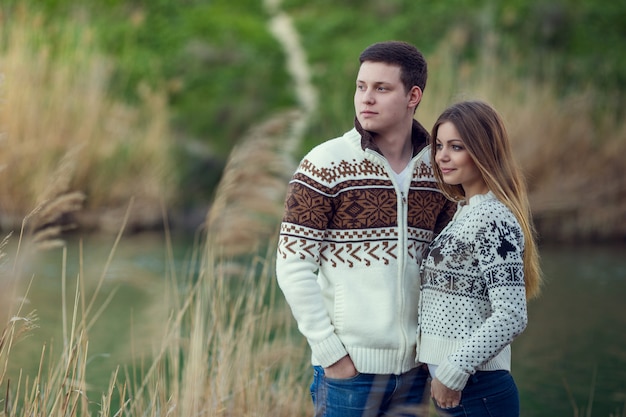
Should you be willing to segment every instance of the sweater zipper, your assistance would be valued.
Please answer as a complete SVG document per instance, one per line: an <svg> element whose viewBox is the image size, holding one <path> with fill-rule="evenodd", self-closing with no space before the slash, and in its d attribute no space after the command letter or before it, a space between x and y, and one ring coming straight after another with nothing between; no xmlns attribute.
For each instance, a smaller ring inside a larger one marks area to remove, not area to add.
<svg viewBox="0 0 626 417"><path fill-rule="evenodd" d="M399 277L400 309L401 317L403 317L406 308L404 287L406 278L406 269L407 257L405 253L407 250L408 239L407 208L408 205L407 194L410 189L410 184L413 179L413 173L415 162L422 154L424 150L421 151L410 160L411 168L410 178L407 180L406 190L401 188L400 184L397 183L391 167L385 157L371 150L365 150L372 153L377 159L381 160L392 183L398 199L398 211L397 215L398 231L398 271ZM410 347L409 339L410 335L407 334L404 326L401 326L401 331L403 338L403 342L399 354L400 366L403 366L409 345Z"/></svg>
<svg viewBox="0 0 626 417"><path fill-rule="evenodd" d="M408 238L407 237L408 233L406 216L407 210L407 199L404 190L400 190L400 194L401 198L398 211L398 255L400 279L399 279L401 307L400 311L403 317L404 316L406 307L405 298L406 295L404 290L406 277L406 255ZM401 329L404 341L402 346L400 358L405 358L409 344L409 336L406 332L404 326L401 326Z"/></svg>
<svg viewBox="0 0 626 417"><path fill-rule="evenodd" d="M398 271L399 277L398 281L400 298L400 311L401 317L405 317L406 304L405 300L406 294L404 290L406 283L407 250L408 238L407 209L407 194L410 187L415 158L412 158L409 164L411 165L410 172L410 178L403 184L398 184L389 164L385 159L387 170L395 190L398 197L398 212L397 216L398 230ZM410 335L406 331L405 327L401 325L401 330L403 341L400 351L399 359L402 367L404 364L404 360L410 345L409 340Z"/></svg>

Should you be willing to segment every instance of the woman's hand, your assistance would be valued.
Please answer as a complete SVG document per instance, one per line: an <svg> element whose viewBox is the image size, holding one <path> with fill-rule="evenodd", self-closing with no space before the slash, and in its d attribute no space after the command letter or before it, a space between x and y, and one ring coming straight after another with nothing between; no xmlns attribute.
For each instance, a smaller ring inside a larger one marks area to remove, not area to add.
<svg viewBox="0 0 626 417"><path fill-rule="evenodd" d="M355 376L358 372L355 367L349 355L346 355L338 361L330 366L324 369L324 372L327 377L335 379L346 379Z"/></svg>
<svg viewBox="0 0 626 417"><path fill-rule="evenodd" d="M436 378L433 378L431 382L431 396L435 401L438 406L443 409L456 407L460 404L461 396L461 391L455 391L447 387Z"/></svg>

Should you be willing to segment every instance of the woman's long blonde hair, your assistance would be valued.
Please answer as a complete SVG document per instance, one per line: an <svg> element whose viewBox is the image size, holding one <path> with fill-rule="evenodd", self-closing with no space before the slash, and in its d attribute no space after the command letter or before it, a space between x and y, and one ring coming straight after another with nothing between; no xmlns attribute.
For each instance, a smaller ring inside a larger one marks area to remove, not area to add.
<svg viewBox="0 0 626 417"><path fill-rule="evenodd" d="M523 254L526 295L528 299L538 296L541 288L542 276L537 244L537 236L534 226L524 178L512 155L507 131L500 115L493 107L483 101L463 101L449 107L439 116L432 129L431 140L431 160L435 175L444 194L449 198L456 201L463 200L465 196L461 185L449 185L443 181L441 171L435 162L436 143L439 126L446 122L453 123L468 152L481 173L489 189L513 212L521 226L525 240L524 254Z"/></svg>

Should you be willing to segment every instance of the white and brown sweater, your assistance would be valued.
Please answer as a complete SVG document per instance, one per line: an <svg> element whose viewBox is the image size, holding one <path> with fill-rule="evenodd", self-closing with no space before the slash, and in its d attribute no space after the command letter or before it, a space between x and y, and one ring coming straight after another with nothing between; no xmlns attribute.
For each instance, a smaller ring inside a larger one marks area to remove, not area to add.
<svg viewBox="0 0 626 417"><path fill-rule="evenodd" d="M388 162L376 149L370 136L356 122L356 127L338 138L330 140L316 147L303 158L289 185L277 253L277 279L302 333L312 349L312 364L327 367L349 354L359 372L379 374L400 374L415 367L415 339L419 290L419 265L430 241L447 223L454 211L454 205L438 190L429 161L428 134L416 121L413 127L412 179L403 186L397 184Z"/></svg>

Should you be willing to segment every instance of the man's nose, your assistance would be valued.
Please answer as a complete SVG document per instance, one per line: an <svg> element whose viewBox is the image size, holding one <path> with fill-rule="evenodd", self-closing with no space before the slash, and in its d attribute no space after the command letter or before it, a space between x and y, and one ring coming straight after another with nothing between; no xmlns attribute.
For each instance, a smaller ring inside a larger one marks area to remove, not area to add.
<svg viewBox="0 0 626 417"><path fill-rule="evenodd" d="M372 90L368 88L368 89L365 90L363 94L363 102L368 103L373 103L374 99L374 97L372 93Z"/></svg>

